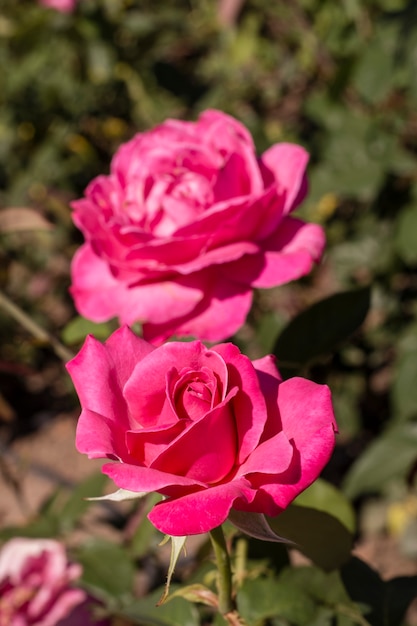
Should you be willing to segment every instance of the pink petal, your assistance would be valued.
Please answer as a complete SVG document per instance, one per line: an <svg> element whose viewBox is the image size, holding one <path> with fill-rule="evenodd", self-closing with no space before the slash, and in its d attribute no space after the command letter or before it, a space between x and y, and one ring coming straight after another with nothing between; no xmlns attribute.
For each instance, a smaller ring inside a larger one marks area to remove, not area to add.
<svg viewBox="0 0 417 626"><path fill-rule="evenodd" d="M75 444L78 452L87 454L89 459L98 458L121 459L126 460L127 454L126 446L125 442L124 419L121 420L121 425L117 420L106 417L88 409L83 409L79 418L76 431L76 437Z"/></svg>
<svg viewBox="0 0 417 626"><path fill-rule="evenodd" d="M286 218L274 235L261 242L262 251L255 255L246 255L242 259L227 264L224 268L225 275L257 288L268 288L289 282L307 274L311 271L313 263L319 260L325 246L325 238L323 229L318 225L306 223L294 218Z"/></svg>
<svg viewBox="0 0 417 626"><path fill-rule="evenodd" d="M205 484L219 482L231 471L235 464L238 451L236 447L236 428L235 417L230 409L231 396L235 395L237 390L233 390L225 402L220 404L197 422L194 422L173 441L161 453L153 463L153 467L179 475L183 475Z"/></svg>
<svg viewBox="0 0 417 626"><path fill-rule="evenodd" d="M256 494L250 487L245 479L240 479L235 481L186 495L180 498L166 500L156 505L148 516L150 520L161 532L173 536L183 536L208 532L225 521L235 501L251 502Z"/></svg>
<svg viewBox="0 0 417 626"><path fill-rule="evenodd" d="M284 214L291 212L303 199L307 191L306 178L306 169L309 158L309 156L305 149L298 145L287 143L280 143L274 145L262 154L260 161L261 169L264 176L265 185L268 186L274 183L276 184L279 192L285 190L286 194Z"/></svg>
<svg viewBox="0 0 417 626"><path fill-rule="evenodd" d="M335 443L335 434L337 427L333 412L330 391L326 385L318 385L308 380L300 378L294 378L283 382L278 388L278 402L283 431L294 446L294 454L293 461L285 473L275 476L270 476L268 481L260 476L251 481L259 490L256 500L256 506L266 507L259 509L266 514L275 515L279 512L279 508L284 509L297 495L311 484L320 474L332 455Z"/></svg>
<svg viewBox="0 0 417 626"><path fill-rule="evenodd" d="M149 493L155 491L168 495L173 494L180 495L184 492L184 488L188 489L193 488L205 487L205 484L186 477L178 476L151 468L124 463L112 463L103 465L102 472L110 477L118 487L131 491L138 492L145 492Z"/></svg>
<svg viewBox="0 0 417 626"><path fill-rule="evenodd" d="M285 432L280 432L273 437L262 443L252 452L247 460L239 467L236 477L245 476L252 473L271 474L278 475L287 470L292 460L294 454L294 450L287 437Z"/></svg>
<svg viewBox="0 0 417 626"><path fill-rule="evenodd" d="M159 323L164 324L174 316L182 316L189 313L202 298L202 292L198 285L192 285L179 281L164 281L134 287L130 287L125 283L114 278L109 269L108 265L93 252L90 245L86 244L79 249L74 257L72 265L72 286L70 290L75 302L76 307L80 314L94 321L99 322L118 316L121 323L131 324L137 321L152 319Z"/></svg>
<svg viewBox="0 0 417 626"><path fill-rule="evenodd" d="M151 427L157 424L170 422L169 415L176 417L172 411L171 406L165 407L167 400L167 373L174 368L178 371L185 369L196 370L206 367L218 374L220 383L227 386L227 370L225 364L219 356L208 349L199 341L187 342L189 343L171 342L159 347L156 351L148 355L146 359L138 363L124 390L124 396L128 404L131 415L136 417L142 427Z"/></svg>
<svg viewBox="0 0 417 626"><path fill-rule="evenodd" d="M244 324L252 302L252 291L235 281L223 277L223 266L220 270L212 269L204 273L199 273L189 277L201 285L204 298L190 314L172 320L163 324L147 323L143 325L143 334L146 339L157 344L162 342L172 335L181 336L193 336L205 341L215 342L229 338Z"/></svg>
<svg viewBox="0 0 417 626"><path fill-rule="evenodd" d="M237 387L239 391L232 404L237 424L238 450L238 464L243 463L258 444L267 420L267 411L265 401L259 383L257 374L250 359L241 353L237 347L230 343L217 345L212 348L222 356L227 365L229 376L229 386Z"/></svg>
<svg viewBox="0 0 417 626"><path fill-rule="evenodd" d="M111 419L117 418L118 422L128 424L127 417L125 420L126 406L122 391L123 387L137 361L142 359L150 352L154 350L153 346L137 336L127 328L121 328L115 332L104 345L89 335L82 348L75 358L66 364L80 400L81 406Z"/></svg>

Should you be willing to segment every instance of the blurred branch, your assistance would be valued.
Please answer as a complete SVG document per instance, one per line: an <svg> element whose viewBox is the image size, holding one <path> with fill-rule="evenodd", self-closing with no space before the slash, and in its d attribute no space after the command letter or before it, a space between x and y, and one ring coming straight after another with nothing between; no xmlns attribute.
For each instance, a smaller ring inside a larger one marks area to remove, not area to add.
<svg viewBox="0 0 417 626"><path fill-rule="evenodd" d="M10 300L4 293L0 291L0 307L5 311L39 341L45 344L49 344L57 356L62 360L66 362L73 358L73 353L63 345L54 337L35 322L21 309Z"/></svg>
<svg viewBox="0 0 417 626"><path fill-rule="evenodd" d="M232 27L236 22L245 0L219 0L218 5L218 17L220 24L226 27Z"/></svg>

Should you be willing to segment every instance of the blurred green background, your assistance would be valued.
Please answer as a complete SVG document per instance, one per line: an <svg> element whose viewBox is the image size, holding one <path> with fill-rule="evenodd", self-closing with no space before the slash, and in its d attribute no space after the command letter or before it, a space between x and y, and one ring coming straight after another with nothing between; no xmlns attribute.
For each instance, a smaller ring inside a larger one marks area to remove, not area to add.
<svg viewBox="0 0 417 626"><path fill-rule="evenodd" d="M236 340L249 354L258 355L275 350L280 359L280 334L293 317L330 295L361 288L346 299L325 304L318 314L324 329L335 325L335 345L320 347L316 353L287 364L289 373L299 373L331 385L340 429L337 452L325 475L358 504L364 496L376 495L404 503L414 496L417 465L417 62L417 2L397 0L218 0L169 0L80 0L74 15L47 10L31 0L2 0L0 11L0 288L39 324L75 347L79 339L70 324L76 315L68 293L70 259L83 239L71 224L69 202L80 196L92 177L107 172L111 158L119 143L169 117L195 119L204 108L215 107L235 116L252 131L259 153L279 140L302 143L310 153L310 193L298 214L324 225L329 243L322 265L299 283L259 294L250 319ZM37 411L56 411L77 406L69 385L47 347L37 343L6 313L0 310L1 372L3 404L2 427L10 438L37 426L32 415ZM407 551L417 556L417 512L408 515ZM33 224L34 215L6 211L11 207L32 207L50 226ZM43 373L37 386L27 384L22 374ZM6 417L7 407L19 415L17 422ZM372 288L369 312L366 289ZM310 318L301 326L308 335Z"/></svg>

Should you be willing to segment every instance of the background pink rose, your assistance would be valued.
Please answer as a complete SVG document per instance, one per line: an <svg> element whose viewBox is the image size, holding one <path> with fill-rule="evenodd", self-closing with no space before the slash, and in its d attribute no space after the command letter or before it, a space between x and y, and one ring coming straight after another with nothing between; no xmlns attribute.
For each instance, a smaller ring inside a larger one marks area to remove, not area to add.
<svg viewBox="0 0 417 626"><path fill-rule="evenodd" d="M85 605L88 596L83 590L72 588L71 584L81 575L81 565L68 563L64 547L55 540L15 538L7 542L0 551L0 626L90 626L94 624Z"/></svg>
<svg viewBox="0 0 417 626"><path fill-rule="evenodd" d="M113 334L104 345L90 336L77 356L67 365L79 396L82 410L77 429L76 442L78 450L92 458L107 458L117 462L103 465L103 470L120 488L136 492L159 492L166 498L154 507L148 517L158 529L169 535L187 535L209 531L225 521L231 509L277 515L318 476L333 451L336 428L329 389L302 378L295 378L282 382L271 356L252 362L232 344L221 344L208 349L200 342L171 342L156 348L124 327Z"/></svg>
<svg viewBox="0 0 417 626"><path fill-rule="evenodd" d="M157 343L175 333L215 341L231 336L244 322L251 305L253 287L267 288L285 283L308 273L321 255L324 245L324 233L319 226L306 223L289 215L304 197L306 190L305 172L308 156L302 147L287 143L275 144L258 159L251 136L239 122L220 111L208 110L195 123L169 120L150 131L138 134L118 150L113 159L110 176L99 176L90 183L83 199L73 202L73 220L87 240L73 259L71 292L81 315L98 322L117 316L122 323L144 322L144 337Z"/></svg>
<svg viewBox="0 0 417 626"><path fill-rule="evenodd" d="M66 13L70 13L74 11L76 6L76 0L38 0L39 4L49 8L52 8L60 12Z"/></svg>

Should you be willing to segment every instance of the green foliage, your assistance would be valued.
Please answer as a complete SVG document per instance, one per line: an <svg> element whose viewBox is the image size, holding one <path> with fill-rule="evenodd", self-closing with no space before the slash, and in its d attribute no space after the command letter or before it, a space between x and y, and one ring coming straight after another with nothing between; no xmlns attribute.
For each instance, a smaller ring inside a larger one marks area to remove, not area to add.
<svg viewBox="0 0 417 626"><path fill-rule="evenodd" d="M396 578L386 581L382 581L378 574L363 562L354 557L342 569L341 573L344 584L352 599L366 607L366 618L371 626L396 626L402 623L407 608L416 595L417 576L410 577Z"/></svg>
<svg viewBox="0 0 417 626"><path fill-rule="evenodd" d="M416 59L417 51L416 2L404 0L305 0L285 1L247 0L230 26L219 18L219 2L153 2L149 0L80 0L75 14L63 15L37 5L36 0L3 0L0 10L0 64L8 70L0 73L0 202L2 207L32 207L37 213L25 213L26 229L19 226L16 211L11 231L0 218L0 285L35 320L74 347L90 333L104 340L114 328L113 323L93 324L76 316L67 294L69 262L81 241L71 224L69 202L80 196L92 177L106 172L118 144L168 117L194 118L206 107L217 107L236 116L252 131L259 153L277 141L298 141L311 152L310 193L299 213L325 226L328 242L323 265L298 284L258 294L248 327L239 339L247 353L275 352L285 377L299 372L331 387L340 431L337 454L325 475L345 493L319 480L281 515L269 521L273 531L291 541L314 562L312 567L289 568L282 544L264 544L251 539L244 579L238 591L237 603L249 626L399 625L416 588L414 578L384 582L362 562L349 557L356 525L348 499L411 487L417 454L417 279L417 190ZM86 543L73 553L84 565L83 583L113 612L132 623L160 626L194 626L225 621L179 597L156 609L162 590L163 576L142 599L134 596L134 576L153 559L158 534L145 516L153 502L145 504L141 523L117 545L101 540ZM70 493L59 489L25 527L1 528L0 536L67 537L80 525L90 503L83 498L101 493L104 478L95 475ZM50 366L44 353L0 313L1 366L23 364L36 370ZM59 382L49 397L64 398L66 408L74 402ZM214 590L213 580L195 582ZM196 552L197 570L206 556Z"/></svg>

